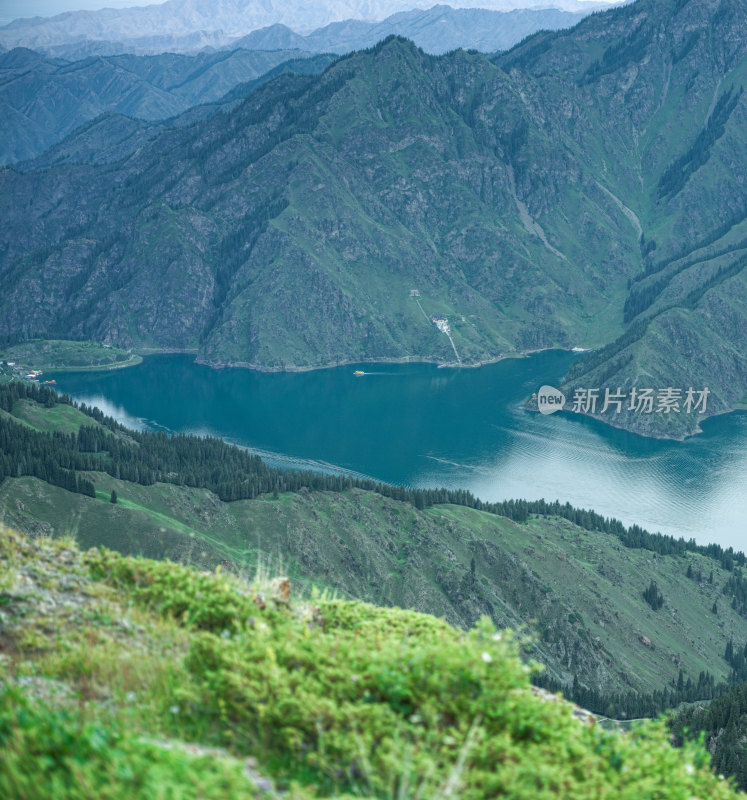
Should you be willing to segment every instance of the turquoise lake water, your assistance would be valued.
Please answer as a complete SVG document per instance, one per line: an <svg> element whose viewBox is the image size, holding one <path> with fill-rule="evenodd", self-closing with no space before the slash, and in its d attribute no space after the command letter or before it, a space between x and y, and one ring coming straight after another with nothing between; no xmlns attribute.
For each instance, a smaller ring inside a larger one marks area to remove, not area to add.
<svg viewBox="0 0 747 800"><path fill-rule="evenodd" d="M260 453L273 465L345 471L397 484L465 488L487 501L513 498L560 500L665 533L747 550L747 414L737 413L706 420L703 433L684 442L648 440L566 412L546 417L523 410L524 399L543 384L555 384L575 357L565 352L543 352L530 358L509 360L477 369L439 369L432 365L359 365L301 373L256 373L245 370L215 370L195 364L188 355L150 356L138 367L108 372L56 374L58 389L105 411L129 426L218 435ZM357 368L368 373L359 379L352 375Z"/></svg>

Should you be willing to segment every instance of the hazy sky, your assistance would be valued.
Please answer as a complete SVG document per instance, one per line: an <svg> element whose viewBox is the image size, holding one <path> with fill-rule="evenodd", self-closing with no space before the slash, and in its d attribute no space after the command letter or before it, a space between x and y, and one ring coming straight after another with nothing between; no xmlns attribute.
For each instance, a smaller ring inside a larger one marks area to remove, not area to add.
<svg viewBox="0 0 747 800"><path fill-rule="evenodd" d="M104 7L111 8L124 8L128 7L158 4L165 0L0 0L0 27L19 17L50 16L72 10L96 10ZM444 3L448 4L448 0L433 0L433 4ZM617 3L621 0L597 0L601 2ZM479 0L475 0L475 6L479 7Z"/></svg>

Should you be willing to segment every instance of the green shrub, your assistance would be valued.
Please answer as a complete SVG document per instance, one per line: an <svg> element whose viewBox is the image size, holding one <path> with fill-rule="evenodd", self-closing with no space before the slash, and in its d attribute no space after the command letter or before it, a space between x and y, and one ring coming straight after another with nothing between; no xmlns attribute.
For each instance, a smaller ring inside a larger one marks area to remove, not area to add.
<svg viewBox="0 0 747 800"><path fill-rule="evenodd" d="M26 699L19 691L0 690L0 796L6 800L210 800L254 798L253 785L242 775L240 761L207 755L195 756L178 747L167 748L141 739L133 734L124 732L114 723L103 724L87 720L80 710L53 710Z"/></svg>

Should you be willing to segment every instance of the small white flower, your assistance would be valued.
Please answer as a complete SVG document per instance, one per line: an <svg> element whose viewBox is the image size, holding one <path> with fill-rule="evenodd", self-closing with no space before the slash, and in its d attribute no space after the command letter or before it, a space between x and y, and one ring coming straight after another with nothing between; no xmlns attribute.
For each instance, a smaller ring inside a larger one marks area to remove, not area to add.
<svg viewBox="0 0 747 800"><path fill-rule="evenodd" d="M136 693L133 691L131 691L126 694L126 698L127 702L133 702L136 698Z"/></svg>
<svg viewBox="0 0 747 800"><path fill-rule="evenodd" d="M485 663L489 663L493 660L490 654L486 652L482 652L482 659Z"/></svg>
<svg viewBox="0 0 747 800"><path fill-rule="evenodd" d="M221 638L226 639L230 639L231 637L231 633L228 629L224 629L221 634Z"/></svg>
<svg viewBox="0 0 747 800"><path fill-rule="evenodd" d="M686 763L684 768L687 775L691 775L694 774L695 770L692 764Z"/></svg>
<svg viewBox="0 0 747 800"><path fill-rule="evenodd" d="M351 681L355 683L357 683L359 679L360 678L356 675L355 674L351 675Z"/></svg>
<svg viewBox="0 0 747 800"><path fill-rule="evenodd" d="M171 713L175 715L179 713L180 709L181 708L177 705L172 705L169 709Z"/></svg>
<svg viewBox="0 0 747 800"><path fill-rule="evenodd" d="M493 636L493 640L497 642L502 640L502 635L500 632L496 632Z"/></svg>

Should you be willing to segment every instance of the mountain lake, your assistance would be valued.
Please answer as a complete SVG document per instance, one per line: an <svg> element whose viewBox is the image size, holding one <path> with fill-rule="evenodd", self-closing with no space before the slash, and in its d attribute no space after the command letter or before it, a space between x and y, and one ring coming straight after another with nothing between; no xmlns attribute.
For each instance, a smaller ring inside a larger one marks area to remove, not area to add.
<svg viewBox="0 0 747 800"><path fill-rule="evenodd" d="M262 373L241 369L216 370L195 363L187 354L148 356L140 366L112 371L44 374L57 380L57 389L98 408L132 428L215 435L250 449L274 466L349 473L405 486L465 488L487 502L513 498L559 500L662 533L744 549L747 545L747 413L738 412L706 420L702 433L682 442L647 439L565 411L547 417L525 410L524 401L543 384L556 385L576 355L558 350L472 369L442 369L430 364L364 364L294 373Z"/></svg>

